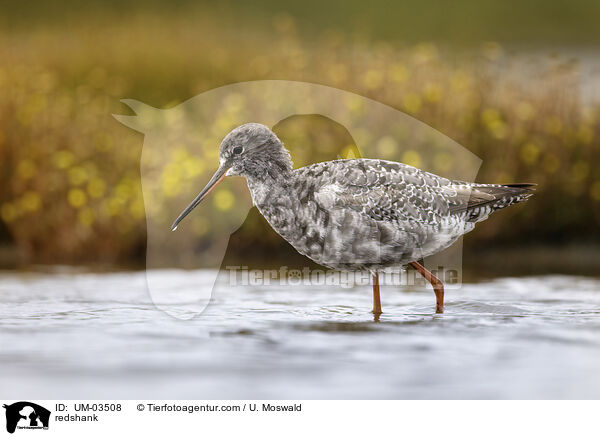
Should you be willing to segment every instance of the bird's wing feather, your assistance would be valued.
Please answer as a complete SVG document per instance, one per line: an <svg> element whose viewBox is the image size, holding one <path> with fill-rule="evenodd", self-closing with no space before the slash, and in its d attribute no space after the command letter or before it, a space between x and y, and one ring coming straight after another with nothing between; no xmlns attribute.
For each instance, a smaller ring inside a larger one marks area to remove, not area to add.
<svg viewBox="0 0 600 436"><path fill-rule="evenodd" d="M451 187L451 181L404 164L379 160L358 159L350 161L335 161L315 169L323 172L322 177L316 177L320 181L314 197L325 206L334 206L348 208L363 213L375 220L399 223L416 223L435 225L441 217L450 213L450 200L458 196Z"/></svg>
<svg viewBox="0 0 600 436"><path fill-rule="evenodd" d="M362 159L330 161L327 165L320 165L328 177L322 177L320 189L334 194L337 205L363 211L374 219L399 221L403 219L433 225L437 224L442 217L461 215L472 213L486 209L486 216L492 211L526 199L532 194L535 184L513 184L507 185L470 183L450 180L401 163L381 160Z"/></svg>

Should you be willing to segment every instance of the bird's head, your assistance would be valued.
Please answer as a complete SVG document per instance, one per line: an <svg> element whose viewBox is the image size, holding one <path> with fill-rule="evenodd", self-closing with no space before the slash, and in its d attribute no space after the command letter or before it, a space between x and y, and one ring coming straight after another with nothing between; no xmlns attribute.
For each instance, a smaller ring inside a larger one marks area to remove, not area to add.
<svg viewBox="0 0 600 436"><path fill-rule="evenodd" d="M232 130L221 142L219 153L219 167L213 176L201 192L179 216L170 229L175 230L180 222L227 176L243 176L250 180L263 181L269 177L275 179L288 175L292 170L292 163L289 153L276 135L266 126L256 123L246 123Z"/></svg>
<svg viewBox="0 0 600 436"><path fill-rule="evenodd" d="M259 178L266 176L269 172L278 170L284 172L291 170L292 164L289 154L280 140L268 127L257 123L248 123L233 129L221 142L219 154L220 167L228 167L227 175L235 175Z"/></svg>

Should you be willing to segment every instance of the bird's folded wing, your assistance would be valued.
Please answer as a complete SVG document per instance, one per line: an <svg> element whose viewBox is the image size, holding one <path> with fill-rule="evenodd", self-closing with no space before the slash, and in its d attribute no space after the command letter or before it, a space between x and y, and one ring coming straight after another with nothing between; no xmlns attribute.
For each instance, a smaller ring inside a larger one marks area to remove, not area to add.
<svg viewBox="0 0 600 436"><path fill-rule="evenodd" d="M442 190L443 185L450 185L451 181L396 162L362 160L340 167L338 171L331 167L328 176L315 191L315 198L322 207L330 208L335 207L346 208L360 212L375 220L400 223L404 222L409 223L436 224L441 216L449 214L449 198L457 198L457 193L452 190Z"/></svg>

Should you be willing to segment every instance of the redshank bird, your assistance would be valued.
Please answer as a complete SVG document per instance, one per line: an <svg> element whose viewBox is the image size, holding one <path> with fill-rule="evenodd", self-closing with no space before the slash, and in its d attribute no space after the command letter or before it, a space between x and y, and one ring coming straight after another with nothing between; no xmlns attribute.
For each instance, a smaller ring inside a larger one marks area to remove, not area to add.
<svg viewBox="0 0 600 436"><path fill-rule="evenodd" d="M473 229L476 223L486 219L494 211L525 200L532 194L534 185L525 183L504 185L471 183L446 179L402 163L375 159L343 159L317 163L294 170L289 153L277 136L266 126L256 123L248 123L235 128L222 141L219 152L219 167L206 186L173 223L172 230L227 176L241 176L246 178L254 204L272 227L299 252L319 264L332 269L371 272L373 280L373 312L377 317L382 313L379 286L379 273L387 268L411 265L433 286L436 298L436 312L442 313L444 305L444 287L441 281L421 265L419 260L443 250L453 244L459 237Z"/></svg>

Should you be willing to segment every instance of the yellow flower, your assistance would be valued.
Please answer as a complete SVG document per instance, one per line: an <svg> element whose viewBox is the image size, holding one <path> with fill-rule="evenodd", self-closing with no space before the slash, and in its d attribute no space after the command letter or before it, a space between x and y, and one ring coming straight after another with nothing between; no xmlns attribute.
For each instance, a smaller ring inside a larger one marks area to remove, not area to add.
<svg viewBox="0 0 600 436"><path fill-rule="evenodd" d="M421 107L422 101L421 103L421 99L418 95L410 93L412 94L408 94L403 98L402 102L403 106L407 112L411 113L415 113L419 111Z"/></svg>
<svg viewBox="0 0 600 436"><path fill-rule="evenodd" d="M71 206L75 208L79 208L85 205L87 201L87 197L83 190L79 189L71 189L68 193L68 201Z"/></svg>
<svg viewBox="0 0 600 436"><path fill-rule="evenodd" d="M410 165L419 168L421 164L421 158L420 154L416 151L412 150L407 150L402 156L402 162L408 165Z"/></svg>
<svg viewBox="0 0 600 436"><path fill-rule="evenodd" d="M438 57L438 52L437 48L434 44L430 43L420 43L415 46L414 53L414 58L417 63L421 64L430 62Z"/></svg>
<svg viewBox="0 0 600 436"><path fill-rule="evenodd" d="M367 89L374 89L378 88L382 85L383 81L383 74L381 70L377 70L373 69L366 72L363 79L363 82Z"/></svg>
<svg viewBox="0 0 600 436"><path fill-rule="evenodd" d="M232 208L235 200L233 194L229 190L225 189L221 189L215 194L214 203L217 209L221 211L226 211Z"/></svg>
<svg viewBox="0 0 600 436"><path fill-rule="evenodd" d="M78 186L82 184L88 179L88 175L85 169L81 167L77 166L79 167L74 167L69 170L68 175L71 185Z"/></svg>
<svg viewBox="0 0 600 436"><path fill-rule="evenodd" d="M435 103L441 100L442 96L442 88L437 84L433 83L429 83L425 86L424 91L424 95L425 99L432 103Z"/></svg>
<svg viewBox="0 0 600 436"><path fill-rule="evenodd" d="M360 155L354 144L350 144L345 147L344 148L339 155L340 158L345 159L353 159L360 158Z"/></svg>
<svg viewBox="0 0 600 436"><path fill-rule="evenodd" d="M52 157L53 162L56 167L60 169L65 169L72 165L74 161L74 155L69 151L65 150L61 150L54 153Z"/></svg>
<svg viewBox="0 0 600 436"><path fill-rule="evenodd" d="M106 188L106 184L102 179L98 178L94 178L88 182L87 187L87 191L90 197L95 198L99 198L103 196L105 192Z"/></svg>
<svg viewBox="0 0 600 436"><path fill-rule="evenodd" d="M398 148L398 144L394 138L390 136L383 136L377 143L377 151L379 155L383 158L388 159L393 157Z"/></svg>
<svg viewBox="0 0 600 436"><path fill-rule="evenodd" d="M184 161L183 165L183 169L185 173L186 178L191 179L196 177L201 174L204 170L205 166L202 160L196 158L190 157Z"/></svg>
<svg viewBox="0 0 600 436"><path fill-rule="evenodd" d="M540 154L540 149L536 144L532 143L526 143L521 149L521 157L524 162L530 165L532 165L536 163Z"/></svg>
<svg viewBox="0 0 600 436"><path fill-rule="evenodd" d="M0 216L5 222L9 223L16 219L19 215L18 210L15 205L14 205L10 203L4 203L0 208Z"/></svg>
<svg viewBox="0 0 600 436"><path fill-rule="evenodd" d="M487 108L483 110L481 114L481 118L483 122L488 127L491 123L495 122L500 119L500 115L499 111L493 108Z"/></svg>
<svg viewBox="0 0 600 436"><path fill-rule="evenodd" d="M506 138L508 132L506 124L501 118L499 111L493 108L487 108L482 112L481 117L483 122L487 129L491 132L494 137L498 139L502 139Z"/></svg>
<svg viewBox="0 0 600 436"><path fill-rule="evenodd" d="M131 204L129 208L130 213L133 218L137 220L143 219L145 216L145 211L144 204L141 198L136 198Z"/></svg>
<svg viewBox="0 0 600 436"><path fill-rule="evenodd" d="M33 212L37 210L41 207L41 199L40 195L36 192L32 191L27 191L21 199L21 204L23 209L30 212Z"/></svg>

